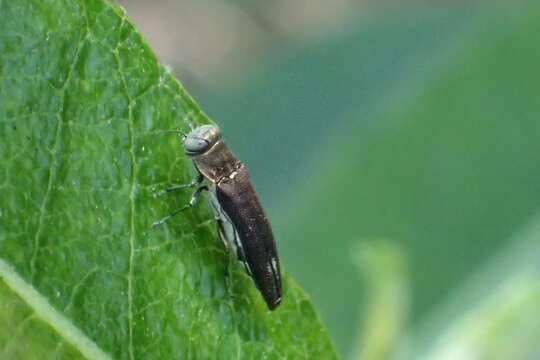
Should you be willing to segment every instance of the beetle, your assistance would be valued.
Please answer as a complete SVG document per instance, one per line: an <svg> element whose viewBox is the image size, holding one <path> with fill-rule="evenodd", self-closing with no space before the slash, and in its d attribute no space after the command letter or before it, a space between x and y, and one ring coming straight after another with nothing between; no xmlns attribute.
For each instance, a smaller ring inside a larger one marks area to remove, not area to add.
<svg viewBox="0 0 540 360"><path fill-rule="evenodd" d="M152 224L153 229L162 224L177 214L193 206L197 201L203 191L208 191L210 195L210 202L215 214L220 236L227 247L232 248L237 257L253 280L270 310L275 310L281 301L282 291L280 265L275 242L271 227L252 184L245 164L241 163L223 140L219 128L213 125L202 125L193 129L187 134L177 131L172 131L182 134L185 153L193 162L198 174L189 184L175 186L164 190L164 192L188 188L196 187L189 202L166 217Z"/></svg>

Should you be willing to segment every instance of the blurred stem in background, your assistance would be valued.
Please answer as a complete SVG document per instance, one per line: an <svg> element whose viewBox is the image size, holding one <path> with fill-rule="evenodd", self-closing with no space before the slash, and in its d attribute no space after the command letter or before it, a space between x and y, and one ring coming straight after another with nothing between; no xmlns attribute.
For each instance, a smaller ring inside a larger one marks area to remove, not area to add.
<svg viewBox="0 0 540 360"><path fill-rule="evenodd" d="M410 300L410 287L406 262L402 250L394 243L384 240L366 242L353 249L353 259L364 279L362 283L367 300L363 310L352 360L387 360L391 359L424 360L518 360L537 359L540 354L540 318L539 314L540 292L540 215L531 221L510 243L514 245L504 250L488 265L465 281L461 290L451 295L446 305L434 310L428 322L415 329L408 328L406 323Z"/></svg>
<svg viewBox="0 0 540 360"><path fill-rule="evenodd" d="M402 250L395 243L385 240L363 242L353 250L353 261L358 266L361 276L365 278L362 286L368 285L363 291L367 293L367 304L363 310L363 314L352 359L363 360L385 360L393 358L400 338L403 334L409 306L410 291L406 261Z"/></svg>
<svg viewBox="0 0 540 360"><path fill-rule="evenodd" d="M403 358L430 360L513 360L539 359L540 353L540 243L540 214L530 221L509 243L512 244L505 249L477 274L464 284L463 290L450 299L448 305L434 311L430 321L416 335L417 342L411 348L412 352Z"/></svg>

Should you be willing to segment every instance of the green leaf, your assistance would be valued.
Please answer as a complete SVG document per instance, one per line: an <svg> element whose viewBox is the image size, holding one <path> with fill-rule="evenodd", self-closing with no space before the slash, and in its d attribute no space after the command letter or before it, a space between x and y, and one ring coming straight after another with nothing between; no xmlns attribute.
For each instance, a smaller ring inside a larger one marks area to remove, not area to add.
<svg viewBox="0 0 540 360"><path fill-rule="evenodd" d="M104 1L36 1L0 1L0 322L8 325L0 328L0 357L12 359L73 359L77 358L154 359L246 359L335 359L336 353L307 295L288 276L284 277L284 302L275 312L269 312L251 280L237 263L232 264L230 278L226 277L229 258L217 236L210 208L204 201L155 231L149 225L187 202L189 193L157 199L154 195L164 187L188 182L194 174L176 136L159 134L159 130L176 129L210 122L182 87L159 62L120 9Z"/></svg>

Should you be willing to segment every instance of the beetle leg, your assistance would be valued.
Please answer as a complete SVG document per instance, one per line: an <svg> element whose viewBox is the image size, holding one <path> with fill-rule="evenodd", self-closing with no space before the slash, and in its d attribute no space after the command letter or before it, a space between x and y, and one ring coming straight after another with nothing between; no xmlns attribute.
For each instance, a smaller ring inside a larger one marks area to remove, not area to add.
<svg viewBox="0 0 540 360"><path fill-rule="evenodd" d="M182 189L189 188L197 186L203 182L204 178L200 173L199 175L192 180L189 184L184 184L170 187L165 189L161 191L156 194L156 197L160 197L169 192Z"/></svg>
<svg viewBox="0 0 540 360"><path fill-rule="evenodd" d="M225 281L227 290L227 294L229 298L229 299L234 300L235 296L234 295L234 279L232 269L233 271L234 262L235 260L233 252L228 248L227 247L226 251L228 259L226 267Z"/></svg>
<svg viewBox="0 0 540 360"><path fill-rule="evenodd" d="M161 225L179 213L187 209L192 207L197 201L200 195L204 190L208 190L208 186L202 186L197 189L192 195L190 200L187 204L171 213L171 214L158 221L157 221L152 224L152 228L156 228L156 227Z"/></svg>

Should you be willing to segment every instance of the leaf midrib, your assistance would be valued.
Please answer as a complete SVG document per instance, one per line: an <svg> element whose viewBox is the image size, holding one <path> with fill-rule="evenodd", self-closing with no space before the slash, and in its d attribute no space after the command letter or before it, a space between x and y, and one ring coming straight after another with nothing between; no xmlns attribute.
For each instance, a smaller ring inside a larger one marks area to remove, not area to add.
<svg viewBox="0 0 540 360"><path fill-rule="evenodd" d="M0 257L0 279L5 283L7 287L27 304L34 312L36 316L58 333L60 337L70 344L76 349L85 357L89 359L104 360L112 360L111 356L103 350L91 339L78 328L74 324L71 320L53 307L49 302L47 298L40 293L30 284L18 274L8 262Z"/></svg>

